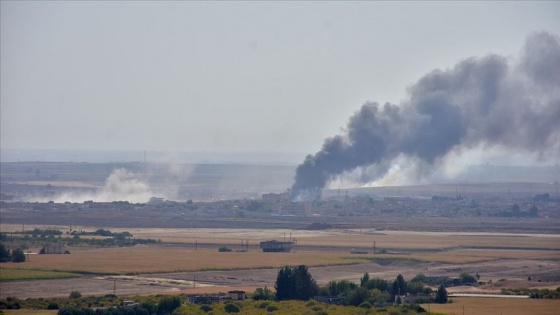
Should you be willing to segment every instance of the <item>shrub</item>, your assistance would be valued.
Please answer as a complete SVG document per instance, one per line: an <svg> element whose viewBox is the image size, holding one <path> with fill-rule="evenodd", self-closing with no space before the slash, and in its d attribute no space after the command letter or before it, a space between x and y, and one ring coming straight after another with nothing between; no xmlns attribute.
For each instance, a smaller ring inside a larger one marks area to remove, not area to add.
<svg viewBox="0 0 560 315"><path fill-rule="evenodd" d="M253 300L273 300L274 298L274 293L266 287L263 288L257 288L253 294L252 295Z"/></svg>
<svg viewBox="0 0 560 315"><path fill-rule="evenodd" d="M372 308L372 305L371 304L367 302L364 302L360 304L359 307L362 308L368 309Z"/></svg>
<svg viewBox="0 0 560 315"><path fill-rule="evenodd" d="M224 307L225 312L228 313L239 313L240 311L240 307L234 304L227 303Z"/></svg>
<svg viewBox="0 0 560 315"><path fill-rule="evenodd" d="M230 252L233 250L227 247L223 246L219 248L218 251L221 252Z"/></svg>
<svg viewBox="0 0 560 315"><path fill-rule="evenodd" d="M81 292L77 291L71 291L70 295L69 293L69 298L72 299L77 299L81 297L82 296Z"/></svg>
<svg viewBox="0 0 560 315"><path fill-rule="evenodd" d="M201 304L200 309L203 311L207 313L208 312L212 311L213 309L214 308L210 305L206 304L203 305L202 306Z"/></svg>
<svg viewBox="0 0 560 315"><path fill-rule="evenodd" d="M47 309L50 310L54 310L59 309L59 307L58 303L52 302L48 304Z"/></svg>
<svg viewBox="0 0 560 315"><path fill-rule="evenodd" d="M267 312L273 312L279 309L278 308L276 305L270 305L266 308Z"/></svg>
<svg viewBox="0 0 560 315"><path fill-rule="evenodd" d="M258 308L262 309L266 309L270 304L269 302L263 302L259 304L258 307Z"/></svg>

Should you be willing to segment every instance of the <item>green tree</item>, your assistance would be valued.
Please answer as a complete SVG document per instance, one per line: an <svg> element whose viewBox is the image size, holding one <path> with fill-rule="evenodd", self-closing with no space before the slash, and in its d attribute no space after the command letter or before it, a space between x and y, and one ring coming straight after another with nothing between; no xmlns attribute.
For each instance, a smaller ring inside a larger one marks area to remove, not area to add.
<svg viewBox="0 0 560 315"><path fill-rule="evenodd" d="M370 279L369 277L369 273L366 272L361 278L360 281L360 287L366 287Z"/></svg>
<svg viewBox="0 0 560 315"><path fill-rule="evenodd" d="M72 299L77 299L81 297L82 295L80 291L71 291L70 295L69 293L69 298Z"/></svg>
<svg viewBox="0 0 560 315"><path fill-rule="evenodd" d="M265 288L257 288L253 294L252 296L253 300L273 300L274 298L274 293L271 291L265 286Z"/></svg>
<svg viewBox="0 0 560 315"><path fill-rule="evenodd" d="M477 281L476 277L468 273L464 272L463 272L459 274L459 277L461 284L471 285L472 284L476 284L477 282Z"/></svg>
<svg viewBox="0 0 560 315"><path fill-rule="evenodd" d="M290 300L294 299L301 300L308 300L318 293L318 286L305 265L300 265L300 266L293 268L287 266L280 269L278 273L275 285L276 293L276 299L280 301L285 300Z"/></svg>
<svg viewBox="0 0 560 315"><path fill-rule="evenodd" d="M358 306L364 302L371 296L370 292L367 288L363 287L358 287L350 293L347 298L347 303L354 306Z"/></svg>
<svg viewBox="0 0 560 315"><path fill-rule="evenodd" d="M532 205L529 210L529 216L532 217L538 217L538 212L539 212L538 208L534 205Z"/></svg>
<svg viewBox="0 0 560 315"><path fill-rule="evenodd" d="M287 267L280 268L278 272L277 279L275 284L276 294L276 300L280 301L285 300L289 300L294 299L295 287L295 282L293 278L294 277L292 268L285 266Z"/></svg>
<svg viewBox="0 0 560 315"><path fill-rule="evenodd" d="M11 256L9 250L8 251L4 245L0 243L0 262L7 262L11 261Z"/></svg>
<svg viewBox="0 0 560 315"><path fill-rule="evenodd" d="M436 293L435 302L438 303L444 304L448 302L448 296L447 291L443 285L442 286L441 284Z"/></svg>
<svg viewBox="0 0 560 315"><path fill-rule="evenodd" d="M181 305L181 301L179 297L177 296L166 296L159 300L157 314L159 315L172 314L175 309L180 307Z"/></svg>
<svg viewBox="0 0 560 315"><path fill-rule="evenodd" d="M318 287L315 281L309 272L307 266L303 265L300 265L295 269L294 274L296 293L296 299L304 300L308 300L312 298L316 295L318 291Z"/></svg>
<svg viewBox="0 0 560 315"><path fill-rule="evenodd" d="M12 262L18 263L27 261L26 260L26 257L22 249L20 248L13 250L12 255Z"/></svg>
<svg viewBox="0 0 560 315"><path fill-rule="evenodd" d="M406 294L406 282L401 274L399 274L393 283L391 291L393 297L396 295L402 295Z"/></svg>
<svg viewBox="0 0 560 315"><path fill-rule="evenodd" d="M389 284L387 280L376 277L374 278L369 280L366 286L369 289L377 289L382 292L385 291L387 291L389 287Z"/></svg>

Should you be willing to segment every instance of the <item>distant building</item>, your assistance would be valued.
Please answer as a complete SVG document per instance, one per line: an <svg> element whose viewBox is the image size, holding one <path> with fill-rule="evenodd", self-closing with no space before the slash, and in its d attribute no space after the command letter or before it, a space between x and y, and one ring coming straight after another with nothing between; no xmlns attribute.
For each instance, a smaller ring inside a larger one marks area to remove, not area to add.
<svg viewBox="0 0 560 315"><path fill-rule="evenodd" d="M274 240L270 241L268 241L260 242L260 247L263 251L264 252L291 252L295 244L296 243L291 241L287 242L282 242Z"/></svg>
<svg viewBox="0 0 560 315"><path fill-rule="evenodd" d="M69 252L66 248L66 243L60 241L56 243L49 243L45 244L43 248L41 249L39 253L42 254L69 254Z"/></svg>
<svg viewBox="0 0 560 315"><path fill-rule="evenodd" d="M288 189L286 192L282 193L268 193L262 194L262 200L268 202L282 202L289 201L289 200L291 196L291 189Z"/></svg>
<svg viewBox="0 0 560 315"><path fill-rule="evenodd" d="M239 290L231 290L233 291L228 291L228 298L234 300L243 300L246 298L245 293L245 291Z"/></svg>
<svg viewBox="0 0 560 315"><path fill-rule="evenodd" d="M300 202L289 202L282 204L280 207L279 213L285 215L306 216L310 208L310 207L308 203Z"/></svg>

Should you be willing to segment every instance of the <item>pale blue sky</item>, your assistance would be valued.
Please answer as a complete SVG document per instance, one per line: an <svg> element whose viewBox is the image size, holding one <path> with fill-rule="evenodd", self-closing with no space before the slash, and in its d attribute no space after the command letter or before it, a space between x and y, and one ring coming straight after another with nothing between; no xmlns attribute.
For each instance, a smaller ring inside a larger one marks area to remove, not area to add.
<svg viewBox="0 0 560 315"><path fill-rule="evenodd" d="M398 103L407 97L405 89L434 68L449 68L464 58L494 53L510 57L518 55L527 36L536 30L560 34L560 2L299 2L295 2L79 1L1 1L1 147L16 149L98 149L196 151L216 152L231 151L258 151L312 153L319 149L325 138L340 133L348 118L366 101Z"/></svg>

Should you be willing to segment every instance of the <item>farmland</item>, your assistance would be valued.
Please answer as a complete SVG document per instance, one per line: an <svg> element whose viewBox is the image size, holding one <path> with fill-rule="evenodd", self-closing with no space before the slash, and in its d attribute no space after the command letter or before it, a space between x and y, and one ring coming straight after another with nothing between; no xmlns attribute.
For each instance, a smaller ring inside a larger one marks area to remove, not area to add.
<svg viewBox="0 0 560 315"><path fill-rule="evenodd" d="M37 253L45 243L58 240L74 244L68 247L70 255L44 255L28 254L26 263L0 263L0 297L37 298L67 297L71 291L78 291L86 296L212 293L238 289L250 292L259 287L273 288L278 267L305 264L320 286L335 280L348 280L357 283L364 273L391 281L400 273L407 281L420 273L432 277L456 277L463 272L480 275L479 285L448 287L449 293L502 293L502 288L554 289L560 285L560 216L555 202L540 202L538 217L502 217L504 210L516 203L527 209L534 195L546 191L554 195L554 186L534 181L511 184L430 185L398 188L388 187L356 189L343 196L335 191L325 191L325 200L306 204L302 213L291 214L282 209L286 200L268 204L259 200L255 188L265 179L250 167L181 167L193 182L175 181L177 194L185 198L197 197L212 199L212 187L219 186L219 196L244 196L239 199L215 201L160 201L144 203L112 202L65 203L13 201L0 203L0 231L10 236L7 247L25 245L28 252ZM38 162L7 165L2 168L3 197L21 200L28 193L37 197L53 198L62 192L91 193L104 187L104 180L117 165L46 164ZM472 312L477 314L494 313L499 309L512 313L506 303L519 303L514 310L539 310L534 314L546 314L557 305L556 301L519 300L454 298L454 304L430 305L431 311L446 313ZM128 232L136 239L158 240L147 245L116 247L107 241L103 247L87 240L105 237L81 234L82 242L71 242L75 231L92 231L109 228L114 233ZM159 176L160 167L135 164L125 166L138 173L136 178L150 184L154 192L166 190L168 173ZM297 245L292 253L262 253L258 243L266 240L293 240ZM271 182L271 189L277 190L290 181L284 172L293 168L278 167L272 170L280 175ZM61 231L57 237L25 236L20 232L33 229ZM222 170L235 190L230 191L217 180ZM235 177L250 170L254 171L237 183ZM405 191L414 196L393 196ZM231 252L218 252L219 247L227 247ZM456 196L460 188L468 198Z"/></svg>

